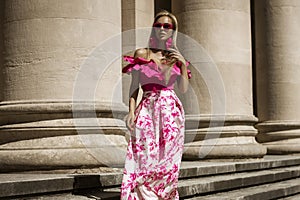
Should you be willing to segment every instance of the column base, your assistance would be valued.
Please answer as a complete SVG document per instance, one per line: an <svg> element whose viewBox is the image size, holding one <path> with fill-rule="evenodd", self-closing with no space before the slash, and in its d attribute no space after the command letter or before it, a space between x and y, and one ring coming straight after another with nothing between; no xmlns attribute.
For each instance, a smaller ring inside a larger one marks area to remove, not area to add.
<svg viewBox="0 0 300 200"><path fill-rule="evenodd" d="M92 112L84 109L75 111L78 118L71 118L75 115L72 111L72 105L66 103L54 104L32 104L20 104L5 106L0 106L0 110L5 111L10 116L5 120L5 112L1 112L0 120L2 124L0 127L0 172L32 170L50 170L82 168L90 168L106 166L111 167L122 167L124 164L127 146L127 142L124 136L127 131L124 120L113 118L113 111L106 107L102 106ZM126 106L123 112L121 109L115 111L119 116L124 115L122 112L126 113ZM6 126L2 122L8 119ZM14 120L12 115L16 115ZM121 104L119 108L123 108Z"/></svg>
<svg viewBox="0 0 300 200"><path fill-rule="evenodd" d="M267 149L267 154L289 154L300 153L300 148L299 144L300 142L300 121L265 121L267 122L260 123L255 126L259 129L259 133L257 137L257 140L264 145Z"/></svg>
<svg viewBox="0 0 300 200"><path fill-rule="evenodd" d="M0 171L41 170L45 169L50 170L70 168L85 168L106 166L113 167L123 166L125 159L127 142L124 136L126 129L124 122L116 119L97 119L100 124L105 124L105 126L93 127L74 127L74 118L67 120L61 120L37 122L16 125L2 126L0 133L5 137L1 137L0 154ZM9 140L9 135L12 137L22 139L18 141L8 142L3 140ZM95 120L86 118L80 120Z"/></svg>
<svg viewBox="0 0 300 200"><path fill-rule="evenodd" d="M266 153L266 147L256 142L255 137L257 135L257 131L253 126L257 119L253 116L242 116L234 115L232 116L227 116L223 117L223 122L220 121L220 116L187 116L187 127L185 141L185 150L183 155L183 159L188 160L211 159L237 159L258 158L262 158ZM217 126L210 127L210 123ZM197 130L194 126L198 126Z"/></svg>
<svg viewBox="0 0 300 200"><path fill-rule="evenodd" d="M241 159L258 158L262 158L266 153L266 148L262 145L258 144L253 137L231 137L229 138L220 138L194 142L185 144L185 150L183 155L183 159L186 160L212 159Z"/></svg>

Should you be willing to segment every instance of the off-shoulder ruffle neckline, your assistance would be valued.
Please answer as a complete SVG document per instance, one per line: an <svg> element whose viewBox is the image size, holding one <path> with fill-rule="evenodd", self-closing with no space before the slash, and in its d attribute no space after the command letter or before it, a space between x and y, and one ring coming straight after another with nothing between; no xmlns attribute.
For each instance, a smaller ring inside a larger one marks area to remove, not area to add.
<svg viewBox="0 0 300 200"><path fill-rule="evenodd" d="M133 70L140 71L150 78L151 77L156 77L161 80L165 79L164 78L164 76L161 72L158 66L153 59L148 60L144 58L140 57L133 58L135 57L132 56L124 56L124 61L130 62L129 63L129 64L125 66L122 70L123 73L131 73ZM181 75L181 70L179 66L175 63L173 66L171 73L172 74ZM189 69L188 70L188 78L191 78L191 73ZM191 63L187 62L187 66Z"/></svg>

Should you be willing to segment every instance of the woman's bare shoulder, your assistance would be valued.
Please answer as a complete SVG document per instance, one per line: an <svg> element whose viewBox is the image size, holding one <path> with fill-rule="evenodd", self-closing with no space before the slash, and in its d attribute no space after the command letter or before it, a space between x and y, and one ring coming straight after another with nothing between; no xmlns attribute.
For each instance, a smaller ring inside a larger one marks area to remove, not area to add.
<svg viewBox="0 0 300 200"><path fill-rule="evenodd" d="M148 58L148 49L144 48L139 48L141 49L137 49L134 54L134 57L137 58L138 57L146 59Z"/></svg>

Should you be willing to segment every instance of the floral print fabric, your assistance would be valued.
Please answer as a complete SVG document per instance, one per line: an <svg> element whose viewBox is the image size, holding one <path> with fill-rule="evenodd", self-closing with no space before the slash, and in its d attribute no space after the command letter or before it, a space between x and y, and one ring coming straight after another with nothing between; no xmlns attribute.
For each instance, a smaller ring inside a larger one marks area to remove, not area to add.
<svg viewBox="0 0 300 200"><path fill-rule="evenodd" d="M142 101L137 108L135 114L136 117L135 122L136 126L129 142L127 153L122 185L121 200L148 200L143 193L153 193L160 198L168 200L179 199L177 188L179 170L184 141L184 113L180 102L173 90L156 91L146 92Z"/></svg>
<svg viewBox="0 0 300 200"><path fill-rule="evenodd" d="M155 87L150 91L144 91L143 97L140 103L135 110L135 130L131 132L131 137L128 145L124 171L121 189L121 200L153 200L157 199L170 200L179 200L179 195L177 189L180 163L184 145L184 111L181 103L173 90L169 88L163 88L158 91ZM140 67L131 64L131 71L134 67L141 73ZM147 68L147 65L142 66Z"/></svg>

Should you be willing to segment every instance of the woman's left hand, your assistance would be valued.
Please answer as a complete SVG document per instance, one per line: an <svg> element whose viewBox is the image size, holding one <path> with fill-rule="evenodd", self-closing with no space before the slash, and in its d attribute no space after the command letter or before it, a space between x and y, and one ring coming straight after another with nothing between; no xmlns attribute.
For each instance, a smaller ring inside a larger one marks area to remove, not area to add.
<svg viewBox="0 0 300 200"><path fill-rule="evenodd" d="M177 49L173 48L172 48L167 49L171 52L168 56L172 59L170 60L176 60L176 61L181 63L180 67L181 66L186 66L186 61L182 55Z"/></svg>

